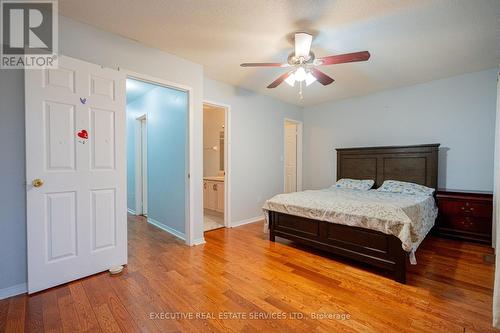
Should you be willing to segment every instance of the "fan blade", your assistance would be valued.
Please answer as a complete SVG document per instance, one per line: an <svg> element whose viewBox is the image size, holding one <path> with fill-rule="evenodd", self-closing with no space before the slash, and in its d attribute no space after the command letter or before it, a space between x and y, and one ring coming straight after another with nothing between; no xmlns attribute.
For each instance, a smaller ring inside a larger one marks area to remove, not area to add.
<svg viewBox="0 0 500 333"><path fill-rule="evenodd" d="M243 63L239 65L242 67L286 67L291 66L287 63Z"/></svg>
<svg viewBox="0 0 500 333"><path fill-rule="evenodd" d="M317 59L317 61L316 61L318 65L328 65L345 63L352 62L365 61L369 59L371 54L367 51L361 51L363 52L359 52L337 55L333 56L329 56Z"/></svg>
<svg viewBox="0 0 500 333"><path fill-rule="evenodd" d="M277 87L279 85L291 75L294 71L295 70L292 70L288 72L283 74L280 76L274 81L269 85L266 87L270 89Z"/></svg>
<svg viewBox="0 0 500 333"><path fill-rule="evenodd" d="M295 34L295 57L303 57L307 58L309 56L312 40L312 35L302 32Z"/></svg>
<svg viewBox="0 0 500 333"><path fill-rule="evenodd" d="M333 79L321 71L315 68L311 68L311 73L317 80L317 81L326 86L334 82L334 79Z"/></svg>

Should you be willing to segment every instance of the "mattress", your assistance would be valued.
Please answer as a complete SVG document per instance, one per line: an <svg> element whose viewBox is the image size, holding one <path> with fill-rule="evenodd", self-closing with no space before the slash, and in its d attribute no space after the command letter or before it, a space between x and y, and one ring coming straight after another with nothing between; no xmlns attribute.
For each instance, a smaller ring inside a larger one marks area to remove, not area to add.
<svg viewBox="0 0 500 333"><path fill-rule="evenodd" d="M411 253L410 260L415 262L414 255L415 251L433 226L437 215L437 208L433 196L415 195L384 192L373 190L364 191L348 189L329 188L321 190L311 190L277 195L266 201L263 207L266 218L266 231L268 224L268 212L273 211L318 220L345 225L365 228L393 235L400 239L404 250Z"/></svg>

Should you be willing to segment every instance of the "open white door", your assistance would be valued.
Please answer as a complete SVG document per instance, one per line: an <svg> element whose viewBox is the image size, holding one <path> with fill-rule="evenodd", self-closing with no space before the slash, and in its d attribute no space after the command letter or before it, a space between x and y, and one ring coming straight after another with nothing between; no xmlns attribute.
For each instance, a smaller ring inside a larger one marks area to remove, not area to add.
<svg viewBox="0 0 500 333"><path fill-rule="evenodd" d="M136 118L135 139L135 201L135 214L140 215L147 216L147 205L148 193L147 182L148 184L147 175L147 162L148 158L147 145L147 117L145 114Z"/></svg>
<svg viewBox="0 0 500 333"><path fill-rule="evenodd" d="M127 258L125 132L125 75L121 72L67 57L60 57L58 70L25 70L27 211L28 281L28 292L32 293L109 269L113 266L126 264Z"/></svg>
<svg viewBox="0 0 500 333"><path fill-rule="evenodd" d="M148 159L147 148L147 119L145 118L141 120L141 175L142 207L142 215L147 216L148 198L148 194L147 163Z"/></svg>

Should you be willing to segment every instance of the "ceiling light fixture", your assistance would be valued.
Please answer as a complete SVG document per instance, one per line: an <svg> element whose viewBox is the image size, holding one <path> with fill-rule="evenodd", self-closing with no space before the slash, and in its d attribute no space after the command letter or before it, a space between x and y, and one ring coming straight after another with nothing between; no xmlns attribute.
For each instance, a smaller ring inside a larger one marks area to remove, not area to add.
<svg viewBox="0 0 500 333"><path fill-rule="evenodd" d="M284 81L289 85L295 87L295 82L299 82L299 95L302 100L303 81L307 87L317 81L324 86L326 86L334 82L335 80L317 68L318 66L341 64L355 62L367 61L371 56L368 51L364 51L316 58L315 54L311 50L313 35L305 32L296 32L294 36L294 51L288 56L287 61L282 63L278 62L247 63L243 63L239 66L246 67L278 67L282 68L291 67L287 72L282 74L275 80L266 87L272 89L277 87Z"/></svg>
<svg viewBox="0 0 500 333"><path fill-rule="evenodd" d="M305 81L305 85L308 86L317 81L316 77L308 70L301 66L291 73L284 81L293 88L295 86L295 82L299 82L299 95L302 100L303 97L303 84Z"/></svg>
<svg viewBox="0 0 500 333"><path fill-rule="evenodd" d="M307 76L307 74L304 68L303 67L299 67L295 72L294 74L295 79L297 82L301 82L305 80Z"/></svg>
<svg viewBox="0 0 500 333"><path fill-rule="evenodd" d="M303 67L299 67L299 68L289 75L285 80L286 83L293 87L295 84L295 82L301 82L305 81L306 82L306 86L308 86L317 80L312 74L310 71L306 71Z"/></svg>
<svg viewBox="0 0 500 333"><path fill-rule="evenodd" d="M285 82L292 87L295 85L295 76L293 72L291 75L290 74L286 80L285 78Z"/></svg>
<svg viewBox="0 0 500 333"><path fill-rule="evenodd" d="M307 86L308 86L318 80L310 73L312 72L307 72L306 79L305 77L306 85Z"/></svg>

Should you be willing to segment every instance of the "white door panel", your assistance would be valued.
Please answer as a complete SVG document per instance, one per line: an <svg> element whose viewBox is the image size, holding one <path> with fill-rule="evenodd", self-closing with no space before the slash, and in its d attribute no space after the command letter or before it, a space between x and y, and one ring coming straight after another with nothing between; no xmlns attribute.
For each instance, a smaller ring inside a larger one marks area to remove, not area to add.
<svg viewBox="0 0 500 333"><path fill-rule="evenodd" d="M76 225L76 192L61 192L59 193L50 193L46 194L46 209L47 237L46 241L48 245L47 250L47 261L51 262L62 259L77 256Z"/></svg>
<svg viewBox="0 0 500 333"><path fill-rule="evenodd" d="M45 141L45 161L46 169L54 171L65 170L74 170L76 162L75 159L75 140L74 136L75 130L75 106L69 104L46 101L43 106L43 117L45 118L44 127L44 132L49 134Z"/></svg>
<svg viewBox="0 0 500 333"><path fill-rule="evenodd" d="M141 122L141 149L142 157L141 155L142 166L141 170L142 176L142 214L147 216L148 214L148 169L147 136L147 119L143 119Z"/></svg>
<svg viewBox="0 0 500 333"><path fill-rule="evenodd" d="M92 140L91 151L90 155L91 161L91 167L94 171L95 169L106 170L113 170L115 167L115 114L114 110L106 110L95 108L90 108L91 118L91 130L90 135L93 139Z"/></svg>
<svg viewBox="0 0 500 333"><path fill-rule="evenodd" d="M127 260L125 160L125 74L68 57L60 57L58 69L25 71L27 208L28 262L28 289L31 293L108 269L112 266L125 264ZM44 183L39 188L32 185L33 179L42 179Z"/></svg>
<svg viewBox="0 0 500 333"><path fill-rule="evenodd" d="M285 126L285 193L293 192L297 192L297 129L297 125L293 123L286 123Z"/></svg>

